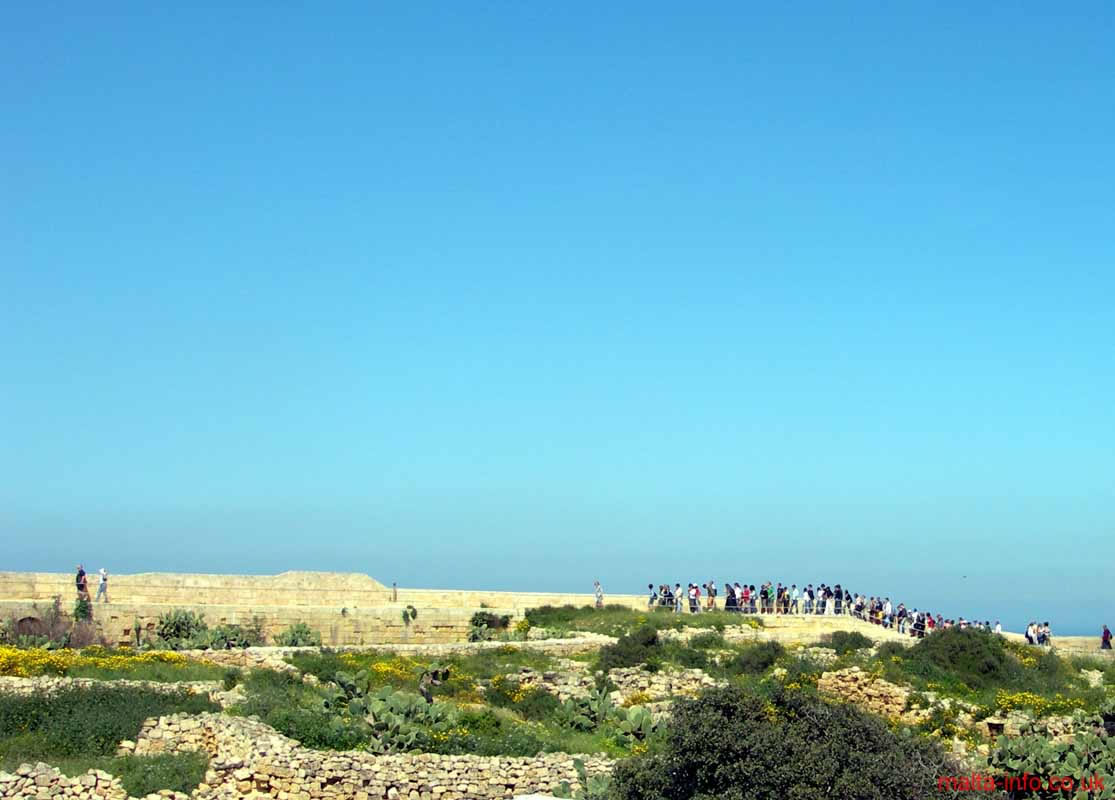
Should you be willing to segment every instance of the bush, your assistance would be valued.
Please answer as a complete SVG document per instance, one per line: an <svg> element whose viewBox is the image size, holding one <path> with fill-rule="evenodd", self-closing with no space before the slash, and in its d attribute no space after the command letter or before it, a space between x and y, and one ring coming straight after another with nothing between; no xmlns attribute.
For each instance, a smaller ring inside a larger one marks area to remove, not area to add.
<svg viewBox="0 0 1115 800"><path fill-rule="evenodd" d="M840 656L860 649L870 648L874 644L872 640L858 631L836 631L831 634L828 642L820 645L830 647Z"/></svg>
<svg viewBox="0 0 1115 800"><path fill-rule="evenodd" d="M239 668L233 667L226 670L222 677L222 685L225 691L230 691L238 685L242 678L242 672Z"/></svg>
<svg viewBox="0 0 1115 800"><path fill-rule="evenodd" d="M689 639L689 647L697 649L716 649L723 648L727 645L721 632L709 631L697 634Z"/></svg>
<svg viewBox="0 0 1115 800"><path fill-rule="evenodd" d="M156 627L156 636L160 644L170 649L190 649L196 647L203 648L208 646L208 626L205 622L203 615L185 609L172 609L159 617Z"/></svg>
<svg viewBox="0 0 1115 800"><path fill-rule="evenodd" d="M191 641L204 641L208 649L240 649L255 646L262 646L265 640L262 631L262 625L256 625L245 627L238 624L222 624L213 629L209 630L205 637L195 636Z"/></svg>
<svg viewBox="0 0 1115 800"><path fill-rule="evenodd" d="M485 627L491 631L504 630L508 628L511 619L510 615L498 615L488 612L480 611L473 614L470 620L470 627Z"/></svg>
<svg viewBox="0 0 1115 800"><path fill-rule="evenodd" d="M723 664L723 666L729 674L735 675L744 674L761 674L774 664L785 651L782 645L774 641L766 641L750 645Z"/></svg>
<svg viewBox="0 0 1115 800"><path fill-rule="evenodd" d="M976 689L1017 684L1023 677L1021 664L1007 652L1002 637L976 629L947 628L924 637L905 654L906 665L925 677L936 677L936 670L946 671L970 686ZM1053 669L1047 665L1046 670Z"/></svg>
<svg viewBox="0 0 1115 800"><path fill-rule="evenodd" d="M322 642L321 634L303 622L298 622L276 635L274 640L276 645L288 647L311 646L321 646Z"/></svg>
<svg viewBox="0 0 1115 800"><path fill-rule="evenodd" d="M694 649L691 647L666 648L666 658L670 661L684 668L704 668L708 666L709 662L709 656L702 650Z"/></svg>
<svg viewBox="0 0 1115 800"><path fill-rule="evenodd" d="M525 719L540 721L549 718L561 703L556 697L541 687L533 686L523 686L517 680L498 675L490 681L490 687L485 695L488 702L494 706L512 709Z"/></svg>
<svg viewBox="0 0 1115 800"><path fill-rule="evenodd" d="M85 594L79 595L75 603L73 614L75 621L80 622L93 620L92 607L89 599Z"/></svg>
<svg viewBox="0 0 1115 800"><path fill-rule="evenodd" d="M937 776L958 774L959 767L948 760L936 745L915 737L902 738L891 732L881 720L848 704L830 704L810 694L776 689L768 702L755 693L728 687L706 691L698 699L677 699L663 752L622 761L614 769L613 792L621 800L687 800L691 798L746 798L750 800L809 800L820 797L848 800L872 798L897 798L918 800L938 797Z"/></svg>
<svg viewBox="0 0 1115 800"><path fill-rule="evenodd" d="M612 668L638 666L660 653L660 647L656 629L649 625L644 625L623 636L614 644L606 645L599 650L598 668L606 672Z"/></svg>

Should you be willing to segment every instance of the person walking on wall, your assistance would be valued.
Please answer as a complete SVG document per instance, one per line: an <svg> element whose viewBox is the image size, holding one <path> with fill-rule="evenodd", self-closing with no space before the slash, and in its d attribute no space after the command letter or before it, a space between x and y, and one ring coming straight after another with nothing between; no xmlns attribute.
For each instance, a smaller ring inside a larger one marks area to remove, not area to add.
<svg viewBox="0 0 1115 800"><path fill-rule="evenodd" d="M109 577L106 569L102 567L99 571L99 583L96 599L99 603L103 596L103 602L108 603L109 601L108 590L108 581Z"/></svg>
<svg viewBox="0 0 1115 800"><path fill-rule="evenodd" d="M604 603L604 592L598 579L594 583L595 607L598 609L603 609Z"/></svg>
<svg viewBox="0 0 1115 800"><path fill-rule="evenodd" d="M82 564L78 564L75 579L76 588L79 598L84 598L88 600L87 576Z"/></svg>
<svg viewBox="0 0 1115 800"><path fill-rule="evenodd" d="M1113 649L1111 644L1112 636L1111 632L1105 623L1103 627L1101 639L1101 649L1109 650Z"/></svg>

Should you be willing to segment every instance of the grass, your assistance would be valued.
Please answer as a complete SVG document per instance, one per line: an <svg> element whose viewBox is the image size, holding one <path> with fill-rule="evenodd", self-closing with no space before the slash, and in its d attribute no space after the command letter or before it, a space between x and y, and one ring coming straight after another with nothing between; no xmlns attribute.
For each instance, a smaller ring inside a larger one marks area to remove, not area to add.
<svg viewBox="0 0 1115 800"><path fill-rule="evenodd" d="M132 667L112 668L79 665L68 669L65 674L69 677L105 680L123 679L137 681L147 681L161 683L168 683L202 681L221 681L227 669L220 666L191 661L185 664L172 664L157 662L138 664Z"/></svg>
<svg viewBox="0 0 1115 800"><path fill-rule="evenodd" d="M48 762L65 775L71 777L79 776L92 769L105 771L120 779L123 787L131 797L142 797L165 789L190 794L201 782L208 767L208 757L203 753L181 753L143 756L91 756L51 757ZM19 764L43 760L42 758L20 756L15 749L0 759L0 769L11 772L18 768Z"/></svg>
<svg viewBox="0 0 1115 800"><path fill-rule="evenodd" d="M131 794L141 796L160 789L189 786L178 791L191 791L205 774L205 756L144 757L116 758L115 753L121 740L135 740L146 718L182 712L195 713L219 710L207 697L180 692L171 693L106 685L87 688L71 688L47 694L3 695L0 701L0 770L13 771L20 763L43 761L60 767L65 774L77 774L92 768L104 769L126 780L125 786Z"/></svg>
<svg viewBox="0 0 1115 800"><path fill-rule="evenodd" d="M557 668L554 657L533 650L510 647L501 647L465 655L456 655L437 660L408 657L386 652L335 652L326 650L316 653L297 653L286 660L304 672L314 675L325 682L331 680L338 671L353 672L366 670L374 687L390 686L396 689L417 690L419 677L422 670L436 663L450 670L450 678L434 691L439 698L452 698L467 702L479 700L478 687L480 681L486 681L495 676L516 673L525 666L541 672Z"/></svg>
<svg viewBox="0 0 1115 800"><path fill-rule="evenodd" d="M602 609L586 606L580 607L566 605L562 606L544 606L527 610L526 617L532 627L537 627L569 631L586 631L618 637L630 633L643 625L649 625L658 630L692 628L706 628L721 631L731 626L763 627L762 620L756 616L719 611L676 614L669 610L639 611L621 605L607 605Z"/></svg>

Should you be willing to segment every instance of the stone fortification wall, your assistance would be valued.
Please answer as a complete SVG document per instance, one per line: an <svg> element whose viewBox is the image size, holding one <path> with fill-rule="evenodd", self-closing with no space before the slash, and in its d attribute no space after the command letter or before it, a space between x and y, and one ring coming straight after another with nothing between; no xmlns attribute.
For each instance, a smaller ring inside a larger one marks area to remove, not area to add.
<svg viewBox="0 0 1115 800"><path fill-rule="evenodd" d="M110 575L110 596L114 601L142 605L266 607L327 607L363 609L412 605L421 608L454 609L476 609L485 606L520 614L527 608L545 605L584 605L593 603L592 594L391 588L362 573L286 572L273 576L160 573ZM73 574L0 572L0 600L49 602L57 594L68 604L75 593ZM606 602L645 608L645 599L635 595L609 595ZM94 595L97 587L96 574L89 573L89 590Z"/></svg>
<svg viewBox="0 0 1115 800"><path fill-rule="evenodd" d="M132 641L137 620L145 636L153 630L160 615L172 608L184 608L203 613L208 624L247 624L259 616L270 637L301 621L321 633L325 645L368 645L384 643L446 643L462 641L469 632L471 615L481 608L520 619L527 608L545 605L584 605L593 603L591 594L530 593L389 588L366 575L351 573L289 572L274 576L253 576L152 573L110 576L110 604L94 603L93 616L100 632L113 645ZM27 633L48 614L54 597L60 597L62 611L71 611L76 594L72 575L53 573L4 573L0 573L0 615L21 624ZM632 595L608 597L609 602L644 608L643 598ZM403 610L410 606L418 612L415 620L403 622ZM90 592L95 598L96 578L90 575Z"/></svg>

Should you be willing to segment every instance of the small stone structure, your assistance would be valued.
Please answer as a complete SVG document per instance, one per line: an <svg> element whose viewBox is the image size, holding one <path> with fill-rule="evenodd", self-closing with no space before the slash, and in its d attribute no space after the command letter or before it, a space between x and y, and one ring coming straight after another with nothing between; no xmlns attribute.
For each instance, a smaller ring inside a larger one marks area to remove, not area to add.
<svg viewBox="0 0 1115 800"><path fill-rule="evenodd" d="M870 711L889 718L901 718L905 712L910 693L908 688L894 684L864 671L858 667L851 667L846 669L823 673L818 681L818 691L853 703Z"/></svg>

